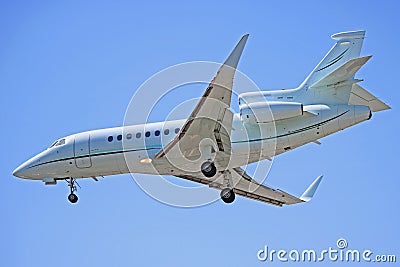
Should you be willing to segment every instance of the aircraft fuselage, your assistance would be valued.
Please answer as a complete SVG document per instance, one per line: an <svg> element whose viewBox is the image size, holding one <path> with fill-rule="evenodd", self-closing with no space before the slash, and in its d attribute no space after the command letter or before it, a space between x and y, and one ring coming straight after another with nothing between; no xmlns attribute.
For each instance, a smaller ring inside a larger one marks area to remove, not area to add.
<svg viewBox="0 0 400 267"><path fill-rule="evenodd" d="M185 120L170 121L89 131L71 135L60 139L64 144L52 146L24 163L14 171L14 175L23 178L50 182L54 179L63 179L68 177L81 178L113 175L128 173L133 167L135 173L154 174L166 175L171 174L170 170L161 168L156 169L145 159L153 159L155 154L159 151L175 137ZM231 134L232 152L230 166L236 167L272 157L308 143L316 141L321 138L371 118L370 111L367 106L346 105L311 105L306 108L314 114L306 113L294 118L267 123L256 124L244 123L240 114L234 114L233 125ZM130 160L129 167L126 163L126 158Z"/></svg>

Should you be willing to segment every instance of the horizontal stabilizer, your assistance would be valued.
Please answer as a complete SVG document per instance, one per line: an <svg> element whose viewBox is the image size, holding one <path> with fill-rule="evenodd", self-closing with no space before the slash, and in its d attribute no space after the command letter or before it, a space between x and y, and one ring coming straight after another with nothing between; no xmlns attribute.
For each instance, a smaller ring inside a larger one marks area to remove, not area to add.
<svg viewBox="0 0 400 267"><path fill-rule="evenodd" d="M349 105L360 105L369 106L369 107L372 112L376 112L384 110L390 109L390 106L389 106L383 102L363 88L357 84L354 84L352 88L349 100Z"/></svg>
<svg viewBox="0 0 400 267"><path fill-rule="evenodd" d="M318 177L317 177L313 182L302 195L300 198L302 200L306 202L310 201L314 195L321 181L323 176L322 175Z"/></svg>
<svg viewBox="0 0 400 267"><path fill-rule="evenodd" d="M311 86L312 88L328 86L334 86L353 77L354 77L355 73L373 56L365 56L363 57L355 58L350 60L343 64L343 65L319 80Z"/></svg>

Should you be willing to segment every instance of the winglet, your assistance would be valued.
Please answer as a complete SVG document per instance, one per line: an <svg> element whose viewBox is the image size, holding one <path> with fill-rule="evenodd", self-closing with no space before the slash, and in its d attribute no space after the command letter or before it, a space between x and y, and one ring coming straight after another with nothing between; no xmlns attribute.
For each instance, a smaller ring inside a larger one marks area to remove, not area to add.
<svg viewBox="0 0 400 267"><path fill-rule="evenodd" d="M249 34L247 34L243 36L242 37L231 53L226 60L224 64L225 65L229 66L235 69L237 68L238 62L242 53L246 43L249 36Z"/></svg>
<svg viewBox="0 0 400 267"><path fill-rule="evenodd" d="M322 175L318 177L313 181L313 182L302 195L300 198L302 200L306 202L309 202L311 200L315 193L321 181L323 176Z"/></svg>

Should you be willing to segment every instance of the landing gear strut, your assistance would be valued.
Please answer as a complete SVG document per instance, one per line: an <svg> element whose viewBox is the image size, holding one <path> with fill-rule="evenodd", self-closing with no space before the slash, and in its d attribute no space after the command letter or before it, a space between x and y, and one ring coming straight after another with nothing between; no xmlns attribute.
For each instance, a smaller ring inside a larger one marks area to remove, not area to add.
<svg viewBox="0 0 400 267"><path fill-rule="evenodd" d="M224 188L221 192L220 195L222 200L226 203L232 203L235 199L235 194L232 189L228 188Z"/></svg>
<svg viewBox="0 0 400 267"><path fill-rule="evenodd" d="M72 203L76 203L78 201L78 197L75 193L77 190L76 184L76 180L73 178L69 178L68 181L68 185L70 188L70 194L68 196L68 200Z"/></svg>
<svg viewBox="0 0 400 267"><path fill-rule="evenodd" d="M205 177L210 178L214 176L217 172L217 170L214 163L211 161L205 161L201 166L201 171Z"/></svg>

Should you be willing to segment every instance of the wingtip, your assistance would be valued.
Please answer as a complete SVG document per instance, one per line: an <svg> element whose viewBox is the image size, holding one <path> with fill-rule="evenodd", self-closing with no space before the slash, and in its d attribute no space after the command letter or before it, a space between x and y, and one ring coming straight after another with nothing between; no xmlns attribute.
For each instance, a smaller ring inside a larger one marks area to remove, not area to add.
<svg viewBox="0 0 400 267"><path fill-rule="evenodd" d="M225 65L229 66L236 69L237 65L242 53L248 38L249 34L246 34L242 36L242 37L226 60L224 64Z"/></svg>
<svg viewBox="0 0 400 267"><path fill-rule="evenodd" d="M246 34L242 36L241 41L243 41L243 39L246 43L248 39L250 34Z"/></svg>
<svg viewBox="0 0 400 267"><path fill-rule="evenodd" d="M249 34L244 34L241 38L239 42L237 43L239 44L243 42L246 43L249 37Z"/></svg>
<svg viewBox="0 0 400 267"><path fill-rule="evenodd" d="M301 200L305 202L309 202L313 197L321 181L322 181L323 175L321 175L317 177L313 182L302 195L300 198Z"/></svg>

